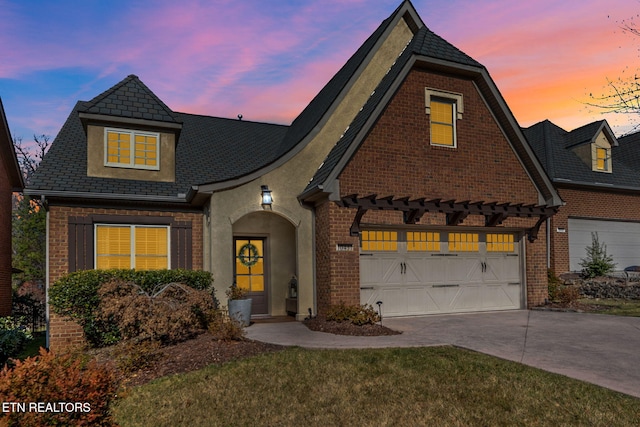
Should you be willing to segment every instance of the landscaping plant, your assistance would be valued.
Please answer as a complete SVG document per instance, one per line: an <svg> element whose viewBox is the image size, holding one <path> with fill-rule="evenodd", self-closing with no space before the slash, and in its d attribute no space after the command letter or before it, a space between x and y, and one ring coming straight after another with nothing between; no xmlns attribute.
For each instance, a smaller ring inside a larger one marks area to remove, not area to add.
<svg viewBox="0 0 640 427"><path fill-rule="evenodd" d="M327 310L326 319L330 321L336 321L338 322L347 321L359 326L370 324L374 324L380 321L380 316L371 305L366 304L364 305L348 305L342 302L332 306Z"/></svg>
<svg viewBox="0 0 640 427"><path fill-rule="evenodd" d="M39 356L30 357L22 361L16 361L13 368L5 367L0 373L0 401L5 402L12 402L36 405L40 404L42 410L14 411L3 413L0 422L5 422L9 426L34 427L49 426L114 426L109 405L115 400L118 387L113 370L106 365L99 364L94 360L87 360L86 356L79 353L60 355L41 349Z"/></svg>
<svg viewBox="0 0 640 427"><path fill-rule="evenodd" d="M49 300L52 310L58 314L76 321L83 328L86 340L91 346L98 347L114 344L121 339L120 331L114 319L100 315L101 305L101 298L99 290L103 285L116 281L135 284L140 290L148 295L156 294L163 285L178 283L197 290L207 291L213 305L218 305L212 285L213 280L209 272L185 270L162 270L142 271L113 269L115 270L91 270L74 272L61 278L49 289Z"/></svg>
<svg viewBox="0 0 640 427"><path fill-rule="evenodd" d="M24 319L9 316L0 318L0 366L4 365L9 359L17 356L24 347L33 337L31 332L23 326Z"/></svg>
<svg viewBox="0 0 640 427"><path fill-rule="evenodd" d="M606 275L614 269L616 265L613 261L613 257L607 254L606 246L604 243L600 243L597 232L592 232L592 244L586 247L586 257L581 260L580 266L583 267L582 274L584 278L592 278Z"/></svg>

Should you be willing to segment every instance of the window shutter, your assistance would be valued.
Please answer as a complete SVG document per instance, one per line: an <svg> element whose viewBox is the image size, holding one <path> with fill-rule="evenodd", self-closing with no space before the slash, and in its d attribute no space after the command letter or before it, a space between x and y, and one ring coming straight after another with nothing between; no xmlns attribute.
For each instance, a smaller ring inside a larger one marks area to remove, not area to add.
<svg viewBox="0 0 640 427"><path fill-rule="evenodd" d="M171 268L192 269L192 226L190 221L185 222L174 222L171 226Z"/></svg>
<svg viewBox="0 0 640 427"><path fill-rule="evenodd" d="M94 243L93 224L90 217L68 217L68 271L72 272L80 270L94 269Z"/></svg>

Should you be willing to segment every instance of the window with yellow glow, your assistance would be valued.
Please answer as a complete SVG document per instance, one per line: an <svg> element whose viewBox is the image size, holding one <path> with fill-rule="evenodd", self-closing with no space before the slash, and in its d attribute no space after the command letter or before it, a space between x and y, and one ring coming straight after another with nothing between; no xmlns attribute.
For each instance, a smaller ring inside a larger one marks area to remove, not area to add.
<svg viewBox="0 0 640 427"><path fill-rule="evenodd" d="M361 245L363 251L397 251L398 232L393 231L363 231L361 235Z"/></svg>
<svg viewBox="0 0 640 427"><path fill-rule="evenodd" d="M486 234L486 248L487 252L515 252L514 236L513 234Z"/></svg>
<svg viewBox="0 0 640 427"><path fill-rule="evenodd" d="M119 129L107 129L105 141L105 163L107 166L159 170L159 134L146 132L121 130Z"/></svg>
<svg viewBox="0 0 640 427"><path fill-rule="evenodd" d="M406 232L407 244L407 251L440 251L440 232Z"/></svg>
<svg viewBox="0 0 640 427"><path fill-rule="evenodd" d="M597 170L604 171L609 171L609 150L605 148L597 147L596 150L596 166Z"/></svg>
<svg viewBox="0 0 640 427"><path fill-rule="evenodd" d="M95 265L97 269L105 269L118 268L144 270L169 269L169 227L165 226L106 225L96 225L95 231L96 259Z"/></svg>
<svg viewBox="0 0 640 427"><path fill-rule="evenodd" d="M265 290L265 271L264 248L264 240L260 239L235 239L235 281L237 286L250 292L261 292Z"/></svg>
<svg viewBox="0 0 640 427"><path fill-rule="evenodd" d="M449 240L448 245L449 252L475 252L479 251L479 235L476 233L449 233L448 240Z"/></svg>
<svg viewBox="0 0 640 427"><path fill-rule="evenodd" d="M456 113L455 108L455 102L452 100L445 100L437 98L432 98L430 105L431 144L452 147L456 147L455 122Z"/></svg>

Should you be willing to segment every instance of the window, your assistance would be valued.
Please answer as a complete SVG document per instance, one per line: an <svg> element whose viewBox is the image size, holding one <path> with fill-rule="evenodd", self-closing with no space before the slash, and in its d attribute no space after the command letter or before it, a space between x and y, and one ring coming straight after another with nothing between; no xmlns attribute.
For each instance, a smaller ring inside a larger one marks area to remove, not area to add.
<svg viewBox="0 0 640 427"><path fill-rule="evenodd" d="M431 118L430 122L431 130L431 144L444 146L455 147L456 143L455 134L455 103L449 100L439 99L431 99Z"/></svg>
<svg viewBox="0 0 640 427"><path fill-rule="evenodd" d="M600 147L596 147L596 169L600 171L609 171L609 162L610 150L606 148Z"/></svg>
<svg viewBox="0 0 640 427"><path fill-rule="evenodd" d="M487 252L515 252L514 239L514 234L486 234L486 248Z"/></svg>
<svg viewBox="0 0 640 427"><path fill-rule="evenodd" d="M363 231L362 233L361 242L363 251L397 251L398 232L393 231Z"/></svg>
<svg viewBox="0 0 640 427"><path fill-rule="evenodd" d="M455 148L457 145L457 137L456 122L462 118L463 110L463 98L462 94L455 93L427 88L425 97L426 114L430 116L430 145Z"/></svg>
<svg viewBox="0 0 640 427"><path fill-rule="evenodd" d="M479 252L479 233L449 233L448 246L449 252Z"/></svg>
<svg viewBox="0 0 640 427"><path fill-rule="evenodd" d="M95 265L97 269L103 269L118 268L144 270L161 269L169 268L169 226L116 225L98 224L95 228L95 239L96 253Z"/></svg>
<svg viewBox="0 0 640 427"><path fill-rule="evenodd" d="M440 232L406 232L407 242L407 251L440 251Z"/></svg>
<svg viewBox="0 0 640 427"><path fill-rule="evenodd" d="M105 165L117 167L143 169L159 170L159 134L154 133L107 128L105 134Z"/></svg>

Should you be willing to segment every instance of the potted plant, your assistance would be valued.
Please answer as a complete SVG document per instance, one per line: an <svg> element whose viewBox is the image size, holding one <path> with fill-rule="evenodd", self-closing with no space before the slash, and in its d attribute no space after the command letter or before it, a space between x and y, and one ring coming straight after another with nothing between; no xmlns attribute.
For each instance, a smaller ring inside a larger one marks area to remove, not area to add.
<svg viewBox="0 0 640 427"><path fill-rule="evenodd" d="M226 295L228 299L228 309L230 318L237 320L242 326L249 326L250 322L251 314L252 299L247 297L247 290L243 288L238 287L236 283L233 283L226 292Z"/></svg>

